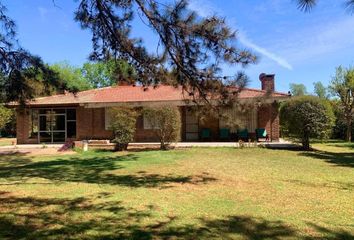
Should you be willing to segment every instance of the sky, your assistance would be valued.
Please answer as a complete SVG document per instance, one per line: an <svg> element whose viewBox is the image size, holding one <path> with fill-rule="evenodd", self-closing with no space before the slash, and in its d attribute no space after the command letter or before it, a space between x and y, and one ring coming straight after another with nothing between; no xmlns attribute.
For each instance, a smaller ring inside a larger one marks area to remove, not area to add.
<svg viewBox="0 0 354 240"><path fill-rule="evenodd" d="M224 75L232 75L239 70L243 70L251 79L249 87L260 88L259 73L276 74L276 91L288 92L290 83L303 83L309 92L313 92L313 83L319 81L326 85L330 82L337 66L342 65L346 67L354 66L354 16L346 11L341 0L321 0L316 8L310 13L305 13L299 10L293 0L190 0L189 9L196 11L202 18L215 14L225 18L228 25L237 32L238 39L236 45L240 48L250 50L259 57L259 63L255 65L250 65L245 68L230 66L223 66ZM80 66L86 61L92 49L90 32L82 30L77 22L73 20L74 12L78 5L78 0L1 0L8 10L8 15L14 19L17 25L19 41L22 47L37 55L50 64L63 61L67 61L73 65ZM148 49L156 49L156 36L144 25L134 20L132 35L142 37Z"/></svg>

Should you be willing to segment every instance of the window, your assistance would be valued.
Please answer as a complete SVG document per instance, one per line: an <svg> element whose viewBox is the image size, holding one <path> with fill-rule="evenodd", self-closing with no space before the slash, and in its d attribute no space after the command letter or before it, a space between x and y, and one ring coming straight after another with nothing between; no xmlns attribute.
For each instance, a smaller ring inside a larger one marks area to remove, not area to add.
<svg viewBox="0 0 354 240"><path fill-rule="evenodd" d="M38 137L38 132L39 128L38 123L38 110L31 109L29 115L29 138L32 139L37 139Z"/></svg>
<svg viewBox="0 0 354 240"><path fill-rule="evenodd" d="M66 124L67 138L76 138L76 109L66 109Z"/></svg>
<svg viewBox="0 0 354 240"><path fill-rule="evenodd" d="M38 139L38 141L42 143L45 142L51 143L56 142L65 142L67 138L76 138L76 109L59 109L38 109L40 110L33 109L30 111L29 122L29 138L34 139Z"/></svg>
<svg viewBox="0 0 354 240"><path fill-rule="evenodd" d="M105 108L105 130L109 130L111 123L112 116L110 115L112 115L110 111L110 108Z"/></svg>
<svg viewBox="0 0 354 240"><path fill-rule="evenodd" d="M231 109L226 109L222 110L224 115L228 116L228 119L221 117L219 121L219 127L222 128L227 128L231 129L231 132L235 132L237 129L236 125L239 128L247 128L249 132L254 132L257 127L257 109L255 108L249 110L245 112L240 112L237 108L233 108Z"/></svg>

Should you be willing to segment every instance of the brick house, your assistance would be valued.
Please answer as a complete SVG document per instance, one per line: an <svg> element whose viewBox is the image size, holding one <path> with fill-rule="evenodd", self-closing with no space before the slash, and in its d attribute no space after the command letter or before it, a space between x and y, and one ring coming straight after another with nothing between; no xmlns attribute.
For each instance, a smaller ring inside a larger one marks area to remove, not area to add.
<svg viewBox="0 0 354 240"><path fill-rule="evenodd" d="M139 108L146 106L171 105L176 106L180 109L182 126L181 135L181 141L200 141L200 131L204 128L210 128L213 142L218 140L218 130L223 127L223 121L219 119L210 119L202 122L190 111L185 95L181 89L162 85L155 88L151 87L146 89L141 86L129 86L116 86L79 92L75 94L69 93L45 97L37 98L27 104L25 108L17 108L17 140L18 144L64 142L70 140L105 139L112 139L112 132L108 130L109 122L108 108L116 106L129 106ZM279 140L279 117L277 103L289 97L288 94L275 92L274 75L260 74L261 90L247 88L241 91L238 101L246 102L256 98L262 98L262 104L245 114L234 111L232 117L241 122L243 127L248 129L252 133L257 128L265 128L271 140L275 141ZM144 116L138 116L135 137L135 142L151 142L156 140L148 121Z"/></svg>

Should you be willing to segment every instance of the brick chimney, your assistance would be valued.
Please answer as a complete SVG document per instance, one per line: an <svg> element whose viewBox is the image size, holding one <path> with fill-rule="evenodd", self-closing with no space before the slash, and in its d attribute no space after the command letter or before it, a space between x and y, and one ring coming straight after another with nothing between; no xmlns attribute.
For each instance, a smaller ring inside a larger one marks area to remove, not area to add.
<svg viewBox="0 0 354 240"><path fill-rule="evenodd" d="M275 85L274 81L275 77L275 74L269 74L261 73L259 77L259 78L261 82L261 89L266 91L273 92L275 91Z"/></svg>

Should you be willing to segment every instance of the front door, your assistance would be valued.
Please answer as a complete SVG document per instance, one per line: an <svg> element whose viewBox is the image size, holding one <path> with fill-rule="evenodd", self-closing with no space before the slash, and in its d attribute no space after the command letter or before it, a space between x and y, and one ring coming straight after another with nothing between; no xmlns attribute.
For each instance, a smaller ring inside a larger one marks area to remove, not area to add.
<svg viewBox="0 0 354 240"><path fill-rule="evenodd" d="M66 138L66 114L64 109L64 112L59 111L45 110L40 110L39 117L39 142L42 143L58 143L65 142Z"/></svg>

